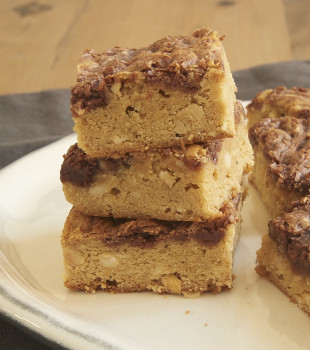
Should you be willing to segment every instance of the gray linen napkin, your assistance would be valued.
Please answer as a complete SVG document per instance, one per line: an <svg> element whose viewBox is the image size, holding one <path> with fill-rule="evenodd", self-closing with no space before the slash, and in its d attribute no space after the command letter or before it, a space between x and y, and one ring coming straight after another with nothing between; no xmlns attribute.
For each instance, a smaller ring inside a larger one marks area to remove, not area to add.
<svg viewBox="0 0 310 350"><path fill-rule="evenodd" d="M17 94L4 95L0 96L0 168L34 150L42 147L67 135L72 132L73 124L70 109L70 93L69 89L60 89L56 90L45 91L37 93Z"/></svg>
<svg viewBox="0 0 310 350"><path fill-rule="evenodd" d="M283 62L274 64L268 64L234 72L233 74L238 90L237 97L242 100L251 100L256 94L256 93L265 89L274 88L281 85L290 88L295 86L298 87L310 88L310 61L291 61L287 62Z"/></svg>
<svg viewBox="0 0 310 350"><path fill-rule="evenodd" d="M26 154L72 133L73 124L70 111L70 89L60 89L33 93L6 95L0 96L0 168L1 168ZM257 92L269 88L274 88L281 85L289 87L296 86L310 88L310 61L292 61L274 64L269 64L239 71L233 73L238 89L237 97L242 100L251 100ZM15 325L11 325L6 319L0 319L0 349L28 350L47 349L41 340L37 340L38 335L26 334ZM48 343L47 347L61 349L55 343Z"/></svg>

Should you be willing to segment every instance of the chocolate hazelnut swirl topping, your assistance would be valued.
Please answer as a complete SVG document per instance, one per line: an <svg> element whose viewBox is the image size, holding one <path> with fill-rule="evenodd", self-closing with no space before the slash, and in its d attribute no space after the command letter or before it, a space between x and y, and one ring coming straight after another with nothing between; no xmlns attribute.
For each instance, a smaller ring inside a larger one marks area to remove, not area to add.
<svg viewBox="0 0 310 350"><path fill-rule="evenodd" d="M82 222L81 226L70 228L76 230L82 233L85 240L95 234L105 245L112 246L126 243L135 246L139 246L143 248L151 247L164 240L186 241L193 239L204 245L208 246L216 244L222 240L225 236L228 225L236 222L236 217L241 199L241 195L237 195L222 208L223 215L216 219L201 222L167 221L148 219L117 219L110 217L98 217L85 215L73 207L70 214L72 225L78 225Z"/></svg>
<svg viewBox="0 0 310 350"><path fill-rule="evenodd" d="M62 183L69 182L77 186L84 187L88 187L95 181L95 177L99 172L104 173L116 173L121 165L128 166L129 162L130 156L125 156L119 159L109 158L91 157L87 155L84 151L79 148L76 143L69 148L68 152L64 156L64 160L61 167L60 174L60 179Z"/></svg>
<svg viewBox="0 0 310 350"><path fill-rule="evenodd" d="M304 194L308 194L310 183L310 118L303 119L292 117L284 117L275 119L265 118L253 125L249 132L249 137L253 147L261 144L263 148L263 152L270 165L270 170L279 184L290 190L294 190Z"/></svg>
<svg viewBox="0 0 310 350"><path fill-rule="evenodd" d="M60 172L60 179L62 183L69 182L76 186L84 187L88 187L96 180L96 176L98 173L105 174L116 174L121 167L129 168L132 164L133 158L133 154L129 153L120 158L96 157L90 157L80 148L75 144L70 147L67 153L64 157ZM184 146L183 148L174 147L157 150L157 154L163 159L166 158L173 157L183 162L186 167L191 170L197 171L207 164L210 161L216 164L218 160L218 154L222 147L222 140L210 140L203 144L197 144ZM146 153L135 153L136 157L141 157L145 159L153 157L152 152L148 152Z"/></svg>
<svg viewBox="0 0 310 350"><path fill-rule="evenodd" d="M132 49L116 47L100 52L92 50L87 50L82 53L78 67L78 77L77 82L72 88L72 111L84 109L91 109L109 104L109 88L116 83L131 82L141 78L147 83L193 93L200 87L200 83L207 72L212 68L216 68L219 74L223 74L224 70L221 41L224 37L219 37L218 33L209 29L203 28L194 32L192 36L169 36L157 41L150 46L138 49Z"/></svg>
<svg viewBox="0 0 310 350"><path fill-rule="evenodd" d="M306 118L310 117L310 89L298 87L294 87L290 89L283 86L280 86L274 89L269 89L258 93L252 101L246 108L253 111L255 110L263 112L265 117L274 117L293 116L297 118Z"/></svg>
<svg viewBox="0 0 310 350"><path fill-rule="evenodd" d="M287 256L296 270L302 273L310 274L310 196L307 196L300 200L292 203L292 211L274 219L269 222L269 236L278 243L281 249Z"/></svg>

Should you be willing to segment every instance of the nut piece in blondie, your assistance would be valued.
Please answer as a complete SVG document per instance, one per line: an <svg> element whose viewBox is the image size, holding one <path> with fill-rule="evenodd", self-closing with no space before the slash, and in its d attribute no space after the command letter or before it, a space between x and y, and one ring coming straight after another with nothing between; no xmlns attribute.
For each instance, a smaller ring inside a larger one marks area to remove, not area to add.
<svg viewBox="0 0 310 350"><path fill-rule="evenodd" d="M169 36L158 41L147 47L139 49L128 49L117 47L101 52L90 50L83 52L80 59L77 82L72 88L71 108L79 145L91 157L119 157L127 153L180 145L204 142L208 139L236 135L233 114L236 89L222 43L222 39L217 32L207 29L196 30L191 36Z"/></svg>

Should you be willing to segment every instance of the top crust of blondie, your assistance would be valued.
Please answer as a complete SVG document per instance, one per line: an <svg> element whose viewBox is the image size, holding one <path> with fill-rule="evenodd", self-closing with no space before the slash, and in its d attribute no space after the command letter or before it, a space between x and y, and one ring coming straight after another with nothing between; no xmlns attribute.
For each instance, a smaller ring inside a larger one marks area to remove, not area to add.
<svg viewBox="0 0 310 350"><path fill-rule="evenodd" d="M270 165L270 170L279 184L291 190L306 194L309 192L310 184L310 118L306 119L298 119L294 117L284 117L280 118L264 118L260 121L254 124L249 130L249 138L253 148L261 143L263 152Z"/></svg>
<svg viewBox="0 0 310 350"><path fill-rule="evenodd" d="M307 196L300 200L293 202L291 211L281 216L274 219L269 222L269 236L275 241L276 241L280 248L287 256L294 268L300 272L310 274L310 258L309 254L310 244L310 196Z"/></svg>
<svg viewBox="0 0 310 350"><path fill-rule="evenodd" d="M78 67L78 75L77 82L72 88L72 112L78 115L80 110L91 109L109 104L107 91L115 84L121 84L139 79L143 79L148 84L154 84L160 87L180 90L186 92L195 92L199 89L201 82L206 76L209 81L220 82L225 73L222 42L223 38L219 36L217 32L206 28L194 31L191 36L168 36L144 48L134 49L115 47L105 51L97 52L93 50L87 50L82 53Z"/></svg>
<svg viewBox="0 0 310 350"><path fill-rule="evenodd" d="M262 113L261 117L276 118L289 115L298 118L308 118L310 115L310 89L295 87L288 89L284 86L280 86L275 89L269 89L259 92L248 106L247 105L248 114L255 113Z"/></svg>
<svg viewBox="0 0 310 350"><path fill-rule="evenodd" d="M199 222L191 221L167 221L151 219L133 219L90 216L84 214L73 207L67 219L64 229L64 234L73 241L81 237L85 240L92 239L92 236L99 237L102 242L109 246L113 246L126 243L135 246L145 247L149 246L153 246L161 240L167 240L186 241L193 239L203 245L214 245L220 242L225 236L227 228L230 224L236 224L239 219L239 212L242 201L242 195L239 194L223 207L223 215L213 220Z"/></svg>

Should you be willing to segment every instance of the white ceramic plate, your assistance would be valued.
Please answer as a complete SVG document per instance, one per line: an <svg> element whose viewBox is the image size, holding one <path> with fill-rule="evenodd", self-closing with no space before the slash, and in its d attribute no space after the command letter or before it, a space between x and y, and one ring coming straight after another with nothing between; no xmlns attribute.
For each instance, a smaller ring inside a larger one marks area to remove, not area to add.
<svg viewBox="0 0 310 350"><path fill-rule="evenodd" d="M261 235L266 231L268 216L253 188L244 206L242 231L235 258L234 272L236 276L233 290L216 295L206 294L196 299L147 293L119 294L114 295L101 292L90 294L70 291L63 286L63 270L60 237L63 224L70 208L63 195L59 178L59 171L62 161L62 156L76 139L72 135L20 159L0 172L0 305L2 313L25 326L49 339L72 349L196 349L258 349L308 349L310 341L310 318L271 284L257 275L254 271L256 252L260 245Z"/></svg>

